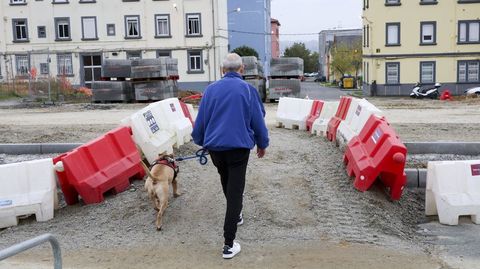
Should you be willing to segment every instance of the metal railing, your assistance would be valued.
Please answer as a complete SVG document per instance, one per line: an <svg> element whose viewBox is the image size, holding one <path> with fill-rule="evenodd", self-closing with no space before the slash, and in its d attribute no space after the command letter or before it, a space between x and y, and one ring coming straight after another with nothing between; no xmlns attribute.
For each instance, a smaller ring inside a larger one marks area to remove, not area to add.
<svg viewBox="0 0 480 269"><path fill-rule="evenodd" d="M48 241L49 241L52 247L54 259L54 269L62 269L62 259L60 245L57 239L51 234L45 234L40 236L39 236L26 241L22 242L0 251L0 261L35 247Z"/></svg>

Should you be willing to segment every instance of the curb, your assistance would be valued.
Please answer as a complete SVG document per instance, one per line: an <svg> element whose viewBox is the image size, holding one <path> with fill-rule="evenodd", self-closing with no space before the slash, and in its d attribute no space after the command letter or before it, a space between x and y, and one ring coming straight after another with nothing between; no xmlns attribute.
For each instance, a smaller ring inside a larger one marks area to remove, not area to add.
<svg viewBox="0 0 480 269"><path fill-rule="evenodd" d="M480 142L407 142L404 143L407 148L409 154L445 154L468 155L480 155Z"/></svg>
<svg viewBox="0 0 480 269"><path fill-rule="evenodd" d="M67 152L73 149L82 145L81 143L39 143L37 144L0 144L0 154L20 155L25 154L41 154L62 153Z"/></svg>
<svg viewBox="0 0 480 269"><path fill-rule="evenodd" d="M406 188L424 188L426 187L427 169L419 168L421 169L413 168L406 168L405 171L407 178Z"/></svg>

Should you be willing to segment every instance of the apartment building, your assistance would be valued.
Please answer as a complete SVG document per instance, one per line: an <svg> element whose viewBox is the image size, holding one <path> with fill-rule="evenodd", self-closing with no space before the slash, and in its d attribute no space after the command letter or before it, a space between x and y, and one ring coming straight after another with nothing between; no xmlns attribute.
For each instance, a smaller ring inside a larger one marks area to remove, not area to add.
<svg viewBox="0 0 480 269"><path fill-rule="evenodd" d="M0 75L3 79L24 78L33 72L38 76L66 76L73 85L91 85L92 81L100 79L102 61L107 58L112 59L169 57L177 58L180 78L178 86L182 89L203 90L209 83L221 77L220 67L222 59L228 51L228 36L222 29L227 29L227 0L64 0L4 0L0 5L0 46Z"/></svg>
<svg viewBox="0 0 480 269"><path fill-rule="evenodd" d="M280 56L280 36L279 29L281 25L280 22L276 19L272 18L271 21L271 43L272 45L271 50L271 54L272 58L279 58Z"/></svg>
<svg viewBox="0 0 480 269"><path fill-rule="evenodd" d="M390 96L397 95L408 95L415 83L419 82L427 86L438 82L443 85L441 89L448 89L454 94L463 94L465 89L480 85L480 0L387 0L381 1L363 0L363 47L364 93Z"/></svg>
<svg viewBox="0 0 480 269"><path fill-rule="evenodd" d="M259 60L263 63L265 74L269 74L269 70L271 55L271 0L228 0L228 27L229 49L230 51L238 47L247 46L256 50L259 56Z"/></svg>
<svg viewBox="0 0 480 269"><path fill-rule="evenodd" d="M336 29L334 30L322 30L319 34L319 77L323 78L327 81L331 81L335 79L334 72L331 68L330 64L332 59L330 58L331 54L331 50L336 40L339 42L342 42L342 40L356 39L361 38L362 34L362 29ZM353 42L348 43L354 43Z"/></svg>

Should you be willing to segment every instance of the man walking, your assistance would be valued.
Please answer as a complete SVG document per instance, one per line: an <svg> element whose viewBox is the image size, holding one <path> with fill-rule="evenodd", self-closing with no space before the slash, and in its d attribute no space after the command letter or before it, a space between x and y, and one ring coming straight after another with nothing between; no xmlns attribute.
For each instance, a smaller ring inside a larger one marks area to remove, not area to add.
<svg viewBox="0 0 480 269"><path fill-rule="evenodd" d="M240 252L241 248L239 243L234 241L238 225L243 224L242 211L246 172L250 151L257 144L257 157L262 158L265 154L265 150L269 144L268 131L264 122L265 111L257 90L249 84L242 80L243 66L241 57L237 54L233 53L226 56L223 63L224 78L208 86L204 92L200 105L192 136L195 143L207 149L220 176L223 192L226 198L227 206L224 224L224 239L223 258L230 259Z"/></svg>

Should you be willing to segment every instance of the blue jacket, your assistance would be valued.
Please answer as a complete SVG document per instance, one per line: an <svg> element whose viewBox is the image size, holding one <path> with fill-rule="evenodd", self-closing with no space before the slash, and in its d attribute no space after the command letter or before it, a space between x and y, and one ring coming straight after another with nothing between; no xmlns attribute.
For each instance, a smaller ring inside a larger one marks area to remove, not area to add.
<svg viewBox="0 0 480 269"><path fill-rule="evenodd" d="M203 94L195 124L192 134L193 139L195 143L209 150L220 151L242 148L252 149L256 144L258 148L265 149L269 146L268 130L264 121L265 111L259 95L257 91L254 87L242 80L242 78L237 72L229 72L220 80L208 86Z"/></svg>

